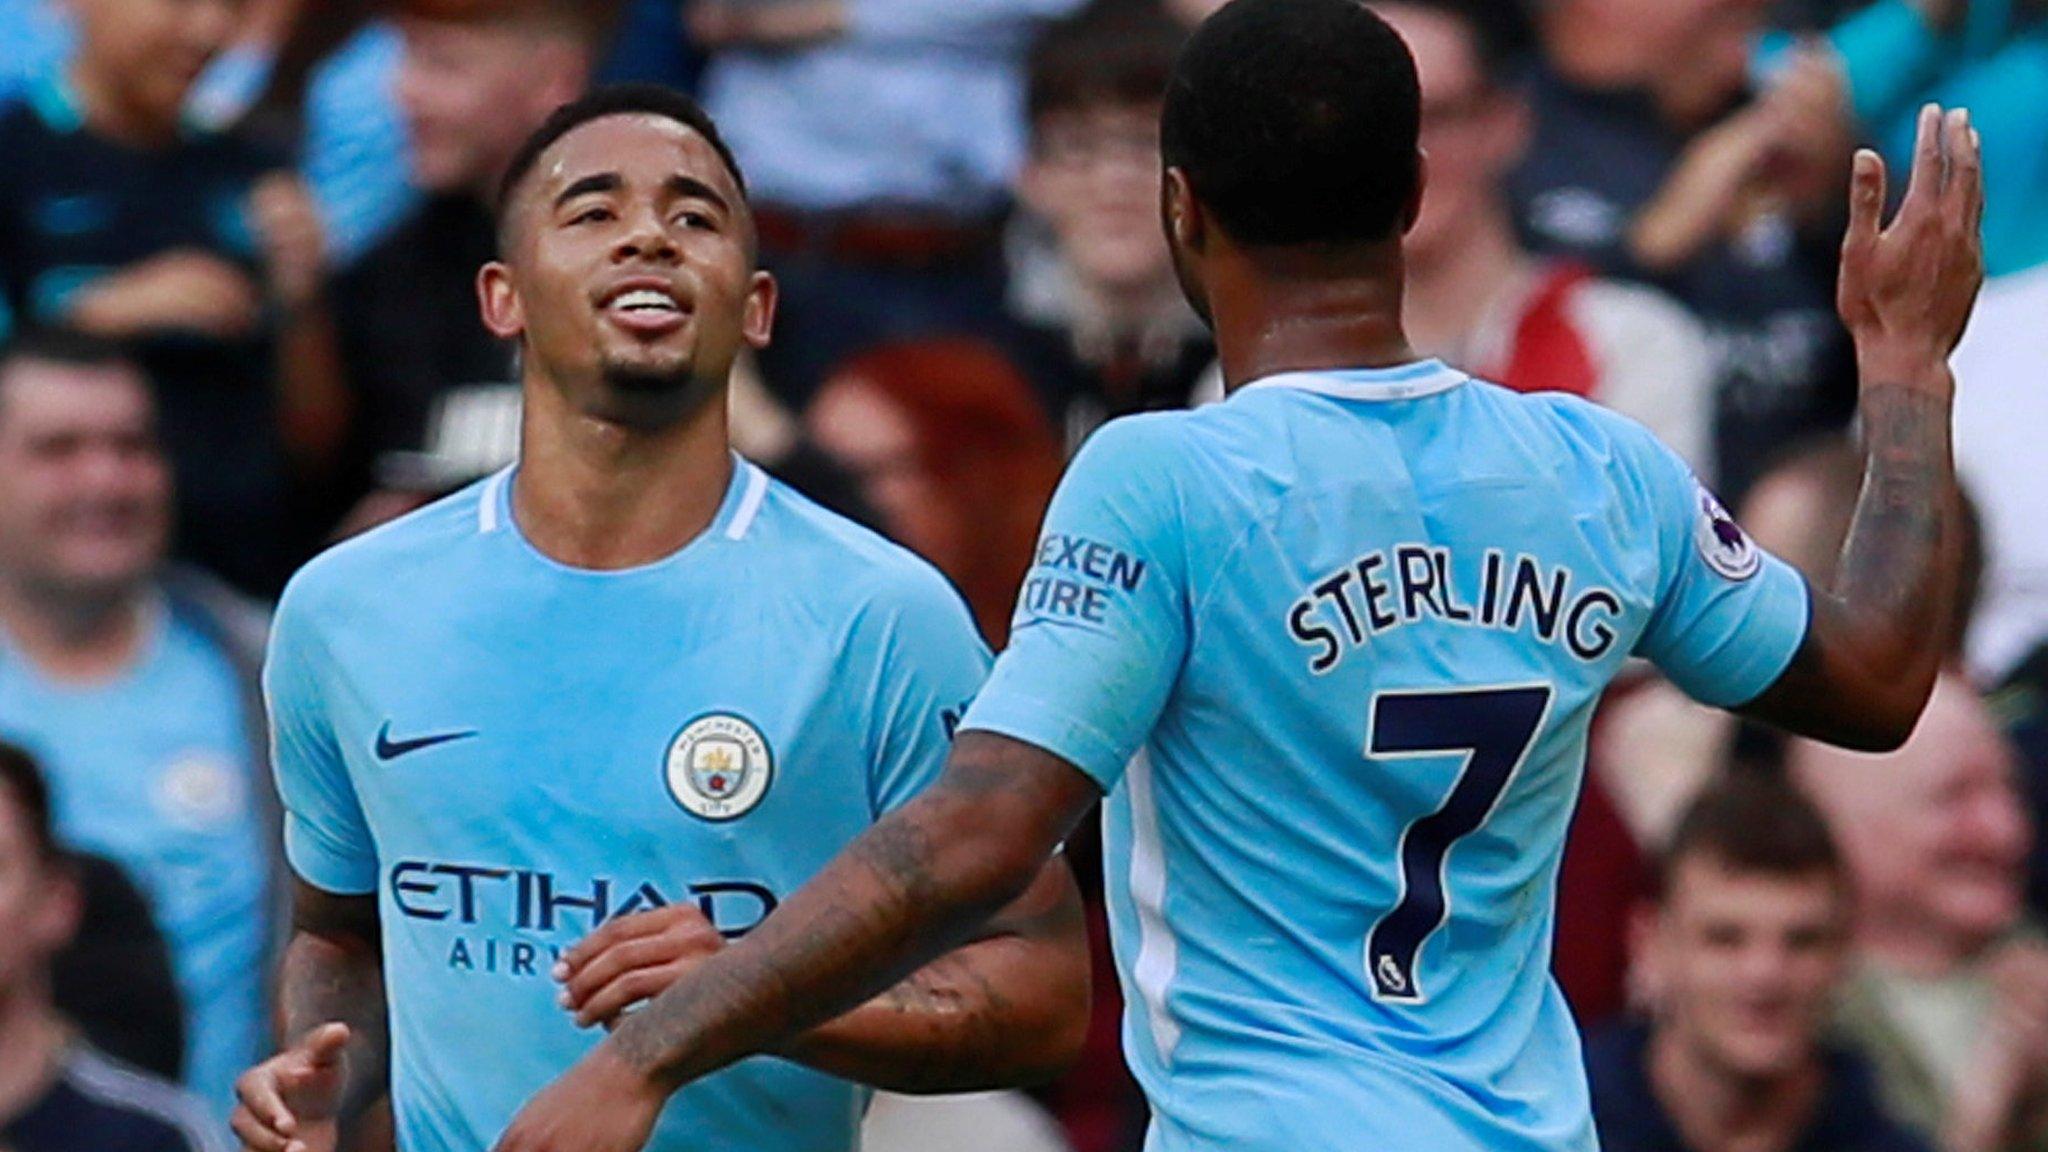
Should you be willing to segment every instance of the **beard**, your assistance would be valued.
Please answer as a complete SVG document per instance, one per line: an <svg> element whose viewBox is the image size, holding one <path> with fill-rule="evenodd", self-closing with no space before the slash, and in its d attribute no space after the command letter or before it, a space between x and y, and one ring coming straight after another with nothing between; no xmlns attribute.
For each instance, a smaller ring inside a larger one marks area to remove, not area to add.
<svg viewBox="0 0 2048 1152"><path fill-rule="evenodd" d="M688 420L723 389L724 379L699 376L693 363L683 360L670 365L609 361L599 367L607 418L639 430L659 430Z"/></svg>

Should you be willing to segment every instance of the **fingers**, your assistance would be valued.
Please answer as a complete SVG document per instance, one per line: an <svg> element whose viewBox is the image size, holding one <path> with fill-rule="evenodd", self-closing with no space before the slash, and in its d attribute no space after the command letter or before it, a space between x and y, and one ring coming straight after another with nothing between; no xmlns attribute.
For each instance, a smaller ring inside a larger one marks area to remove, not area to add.
<svg viewBox="0 0 2048 1152"><path fill-rule="evenodd" d="M1887 181L1885 164L1878 154L1868 149L1860 149L1855 155L1852 168L1849 221L1845 241L1845 254L1866 255L1878 239L1881 228Z"/></svg>
<svg viewBox="0 0 2048 1152"><path fill-rule="evenodd" d="M678 961L693 959L716 951L723 943L714 933L692 931L685 927L674 931L632 940L616 945L577 970L565 984L562 996L563 1005L581 1014L587 1003L598 991L626 974L643 969L660 968Z"/></svg>
<svg viewBox="0 0 2048 1152"><path fill-rule="evenodd" d="M232 1112L230 1119L230 1127L243 1148L251 1152L287 1152L293 1142L289 1136L262 1120L245 1106L239 1106Z"/></svg>
<svg viewBox="0 0 2048 1152"><path fill-rule="evenodd" d="M247 1072L236 1082L237 1117L246 1116L253 1131L273 1133L279 1138L273 1148L259 1148L259 1152L282 1152L285 1142L297 1130L297 1120L283 1100L279 1060L271 1060ZM244 1138L253 1148L259 1145Z"/></svg>
<svg viewBox="0 0 2048 1152"><path fill-rule="evenodd" d="M678 962L657 967L643 968L627 972L598 989L581 1002L576 1012L577 1025L585 1028L601 1024L609 1029L622 1011L660 994L682 977L688 969L688 964Z"/></svg>
<svg viewBox="0 0 2048 1152"><path fill-rule="evenodd" d="M1902 215L1938 200L1944 181L1944 163L1941 145L1942 114L1938 105L1930 103L1923 107L1919 116L1914 158Z"/></svg>
<svg viewBox="0 0 2048 1152"><path fill-rule="evenodd" d="M569 949L561 958L551 973L559 981L566 981L580 968L618 944L662 932L678 920L681 913L697 911L688 905L670 905L665 907L611 919Z"/></svg>
<svg viewBox="0 0 2048 1152"><path fill-rule="evenodd" d="M1944 132L1949 178L1944 197L1945 212L1971 235L1980 230L1983 207L1983 188L1981 138L1971 123L1968 109L1958 109L1951 113Z"/></svg>

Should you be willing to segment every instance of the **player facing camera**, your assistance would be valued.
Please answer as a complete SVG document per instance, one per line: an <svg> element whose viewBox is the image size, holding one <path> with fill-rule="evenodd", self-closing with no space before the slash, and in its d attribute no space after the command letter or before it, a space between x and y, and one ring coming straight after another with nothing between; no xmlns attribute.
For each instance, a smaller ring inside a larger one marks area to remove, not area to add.
<svg viewBox="0 0 2048 1152"><path fill-rule="evenodd" d="M767 346L777 298L773 278L757 268L753 224L738 167L711 120L686 96L653 86L622 86L558 110L515 157L500 189L500 258L479 272L478 287L484 323L500 338L516 339L558 397L532 396L528 402L562 404L591 419L652 431L684 422L723 389L741 348Z"/></svg>

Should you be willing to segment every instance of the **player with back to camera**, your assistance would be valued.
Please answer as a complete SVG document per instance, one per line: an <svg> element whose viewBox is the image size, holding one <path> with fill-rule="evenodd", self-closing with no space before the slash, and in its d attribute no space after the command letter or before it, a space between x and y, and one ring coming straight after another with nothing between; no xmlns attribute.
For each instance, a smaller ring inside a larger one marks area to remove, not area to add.
<svg viewBox="0 0 2048 1152"><path fill-rule="evenodd" d="M1415 69L1403 42L1357 0L1233 0L1196 31L1179 58L1163 109L1164 221L1189 297L1214 328L1231 397L1221 405L1112 421L1081 451L1053 503L1007 650L971 709L940 783L872 829L744 940L695 966L520 1113L501 1152L624 1152L672 1091L854 1003L961 939L1019 892L1086 809L1108 792L1106 860L1131 1062L1152 1104L1151 1151L1328 1152L1357 1149L1593 1150L1595 1142L1573 1021L1548 972L1555 878L1595 701L1632 653L1649 658L1696 698L1823 739L1863 748L1895 747L1915 725L1940 661L1957 513L1950 448L1951 355L1981 284L1979 147L1966 113L1927 109L1904 204L1885 229L1882 161L1857 156L1838 304L1858 347L1867 469L1857 518L1832 588L1813 588L1749 541L1672 453L1630 421L1566 395L1518 395L1414 356L1401 331L1401 240L1424 191Z"/></svg>
<svg viewBox="0 0 2048 1152"><path fill-rule="evenodd" d="M389 1089L405 1152L475 1152L492 1144L522 1101L586 1052L625 1006L669 984L677 968L743 934L850 840L937 775L959 710L980 685L989 657L959 596L923 561L785 490L727 447L725 388L736 354L769 340L775 284L758 269L742 180L711 122L690 100L657 88L602 90L556 111L512 165L501 201L500 256L478 278L484 322L523 350L523 450L515 468L324 554L295 577L278 610L266 673L296 895L280 998L288 1050L242 1077L235 1130L254 1152L327 1152L351 1112ZM639 1133L660 1149L838 1152L854 1147L863 1097L851 1080L910 1091L958 1090L1048 1077L1076 1053L1086 1021L1087 960L1078 900L1064 862L1042 859L1028 891L971 940L861 1008L680 1094Z"/></svg>

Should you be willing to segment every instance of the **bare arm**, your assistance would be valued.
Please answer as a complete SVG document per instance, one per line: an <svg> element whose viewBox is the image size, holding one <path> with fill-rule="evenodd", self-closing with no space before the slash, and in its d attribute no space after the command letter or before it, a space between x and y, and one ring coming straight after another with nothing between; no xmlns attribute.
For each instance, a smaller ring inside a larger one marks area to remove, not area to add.
<svg viewBox="0 0 2048 1152"><path fill-rule="evenodd" d="M238 1137L252 1152L328 1152L336 1146L339 1125L355 1120L388 1090L388 1041L376 897L335 895L295 880L292 935L282 961L279 1014L284 1051L245 1073L237 1083L238 1106L231 1121Z"/></svg>
<svg viewBox="0 0 2048 1152"><path fill-rule="evenodd" d="M1880 232L1884 187L1883 163L1870 152L1857 156L1852 216L1843 256L1839 309L1856 340L1862 393L1859 407L1867 465L1861 494L1834 587L1814 590L1810 630L1790 669L1745 713L1803 735L1866 751L1896 749L1909 735L1929 694L1944 652L1961 528L1950 436L1954 382L1946 363L1965 327L1982 279L1981 239L1982 181L1976 136L1964 112L1941 113L1924 110L1910 188L1895 222Z"/></svg>
<svg viewBox="0 0 2048 1152"><path fill-rule="evenodd" d="M925 1093L970 1091L1049 1081L1074 1060L1085 1038L1089 992L1086 932L1080 900L1069 866L1061 859L1047 862L1024 894L995 916L979 938L944 954L867 1003L775 1049L777 1053L821 1071L898 1092Z"/></svg>
<svg viewBox="0 0 2048 1152"><path fill-rule="evenodd" d="M585 1060L529 1103L498 1146L503 1151L640 1148L666 1098L675 1089L748 1055L787 1050L793 1039L868 1002L941 954L971 939L992 914L1018 901L1039 876L1047 858L1101 794L1094 782L1067 762L1032 746L984 732L960 735L942 778L919 798L879 821L748 935L715 954L625 1022Z"/></svg>

